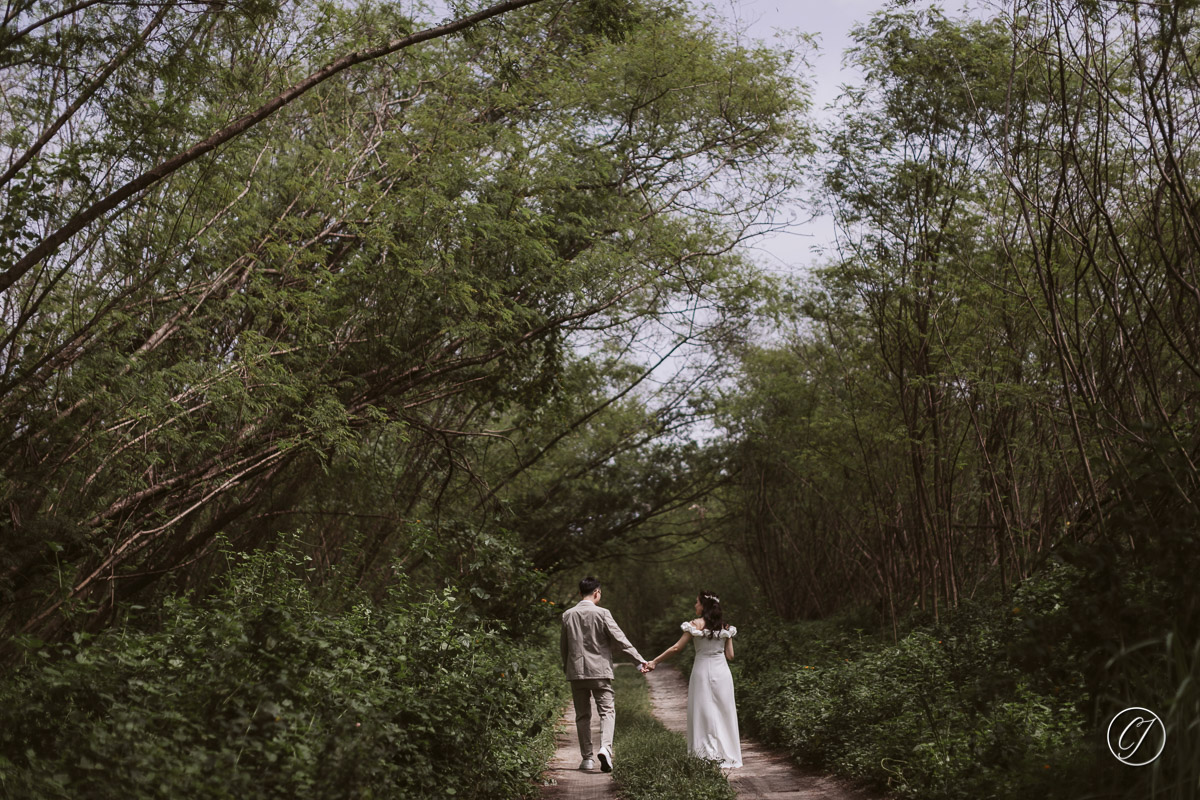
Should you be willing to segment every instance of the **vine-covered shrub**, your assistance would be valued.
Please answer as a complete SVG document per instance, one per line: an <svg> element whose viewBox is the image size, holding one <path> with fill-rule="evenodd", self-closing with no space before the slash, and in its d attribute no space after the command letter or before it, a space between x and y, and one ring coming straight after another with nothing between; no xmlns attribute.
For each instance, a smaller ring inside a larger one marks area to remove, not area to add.
<svg viewBox="0 0 1200 800"><path fill-rule="evenodd" d="M63 645L31 646L26 664L0 679L0 795L15 798L116 798L149 797L272 798L430 797L501 798L529 796L548 755L563 684L545 641L515 639L496 625L485 624L450 590L416 600L397 597L383 607L358 606L340 615L319 613L308 592L271 556L256 556L236 572L225 591L201 605L179 599L168 602L153 633L125 627Z"/></svg>
<svg viewBox="0 0 1200 800"><path fill-rule="evenodd" d="M1088 766L1094 763L1093 744L1089 742L1083 675L1061 662L1031 671L1021 654L1029 632L1028 615L1055 608L1061 581L1046 579L1026 584L1003 609L967 605L941 624L916 625L893 644L832 621L746 626L739 638L738 704L747 730L790 749L802 762L871 782L904 798L980 798L1075 797L1088 781Z"/></svg>

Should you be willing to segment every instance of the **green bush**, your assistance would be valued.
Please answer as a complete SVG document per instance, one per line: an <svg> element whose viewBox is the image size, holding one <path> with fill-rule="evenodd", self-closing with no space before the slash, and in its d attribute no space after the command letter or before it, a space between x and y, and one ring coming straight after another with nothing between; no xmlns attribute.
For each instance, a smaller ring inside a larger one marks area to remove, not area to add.
<svg viewBox="0 0 1200 800"><path fill-rule="evenodd" d="M1078 797L1095 754L1087 743L1083 677L1058 661L1053 669L1029 670L1021 661L1029 630L1024 617L1053 609L1061 576L1023 587L1012 607L968 605L940 624L915 627L895 643L839 626L837 620L794 624L772 623L748 627L740 638L739 705L745 729L792 751L802 762L872 783L907 798L975 798Z"/></svg>
<svg viewBox="0 0 1200 800"><path fill-rule="evenodd" d="M614 743L614 778L620 788L622 796L628 800L735 800L736 796L717 763L703 760L689 754L683 737L666 729L653 715L645 679L632 670L618 670L614 685L617 707L617 730Z"/></svg>
<svg viewBox="0 0 1200 800"><path fill-rule="evenodd" d="M0 794L14 798L124 798L159 797L246 798L421 798L449 796L490 799L529 796L552 747L553 721L562 701L562 681L545 639L516 640L498 626L486 624L450 591L414 600L395 597L383 607L360 605L345 613L324 615L276 555L250 558L220 595L200 605L184 600L169 601L152 633L128 627L62 645L30 646L27 664L0 680Z"/></svg>

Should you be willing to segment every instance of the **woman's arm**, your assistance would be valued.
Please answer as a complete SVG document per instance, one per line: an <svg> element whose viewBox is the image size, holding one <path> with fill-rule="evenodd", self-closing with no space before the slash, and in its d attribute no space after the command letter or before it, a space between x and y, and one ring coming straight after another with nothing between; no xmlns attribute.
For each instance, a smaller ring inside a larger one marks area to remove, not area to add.
<svg viewBox="0 0 1200 800"><path fill-rule="evenodd" d="M734 653L733 638L730 637L725 640L724 654L727 660L734 660Z"/></svg>
<svg viewBox="0 0 1200 800"><path fill-rule="evenodd" d="M649 663L655 666L660 662L682 651L686 646L691 637L690 633L685 632L678 641Z"/></svg>

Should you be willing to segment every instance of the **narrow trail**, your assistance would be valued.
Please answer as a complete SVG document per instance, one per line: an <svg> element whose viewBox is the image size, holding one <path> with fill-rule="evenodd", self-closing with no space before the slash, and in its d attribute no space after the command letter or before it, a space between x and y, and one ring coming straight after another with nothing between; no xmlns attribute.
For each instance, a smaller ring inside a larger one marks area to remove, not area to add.
<svg viewBox="0 0 1200 800"><path fill-rule="evenodd" d="M568 702L565 713L559 720L556 735L556 750L542 779L546 782L541 791L541 800L617 800L619 796L610 773L603 773L598 767L591 771L579 771L580 757L573 704ZM598 712L593 709L592 723L593 741L598 744L601 740ZM613 749L617 750L615 739Z"/></svg>
<svg viewBox="0 0 1200 800"><path fill-rule="evenodd" d="M729 781L739 797L748 800L877 800L876 796L862 792L831 776L802 770L784 754L769 749L752 740L742 737L743 768L729 771ZM542 789L541 800L619 800L611 775L597 770L586 772L578 770L580 758L575 731L574 708L569 704L559 721L556 736L556 750L545 774L546 785ZM647 677L654 715L669 729L684 735L686 731L687 681L674 666L660 666ZM599 742L599 718L593 711L593 740ZM615 750L619 753L619 722Z"/></svg>

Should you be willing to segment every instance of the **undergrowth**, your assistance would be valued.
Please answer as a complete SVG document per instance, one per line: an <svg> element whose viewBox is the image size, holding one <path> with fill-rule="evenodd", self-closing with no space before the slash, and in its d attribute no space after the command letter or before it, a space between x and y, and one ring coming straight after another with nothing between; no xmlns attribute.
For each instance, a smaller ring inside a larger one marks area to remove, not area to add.
<svg viewBox="0 0 1200 800"><path fill-rule="evenodd" d="M1077 798L1088 784L1097 744L1088 737L1087 695L1083 673L1064 653L1047 664L1029 664L1031 620L1054 614L1063 604L1063 575L1051 574L1023 586L1008 605L966 604L940 622L911 622L898 641L854 627L849 619L744 626L739 637L738 699L747 732L790 750L804 764L868 782L897 796L938 800L977 798Z"/></svg>
<svg viewBox="0 0 1200 800"><path fill-rule="evenodd" d="M553 746L553 719L565 692L549 644L540 637L515 638L499 624L482 621L453 589L409 598L398 594L382 605L361 604L341 613L322 613L281 553L249 556L218 594L201 602L173 598L159 611L152 629L130 624L63 645L26 642L26 663L0 678L0 795L11 798L371 798L463 797L487 800L534 796L537 778Z"/></svg>

